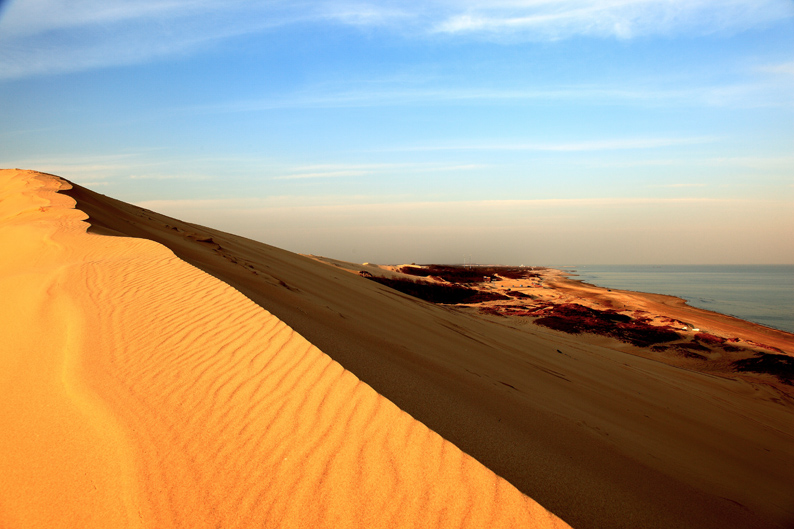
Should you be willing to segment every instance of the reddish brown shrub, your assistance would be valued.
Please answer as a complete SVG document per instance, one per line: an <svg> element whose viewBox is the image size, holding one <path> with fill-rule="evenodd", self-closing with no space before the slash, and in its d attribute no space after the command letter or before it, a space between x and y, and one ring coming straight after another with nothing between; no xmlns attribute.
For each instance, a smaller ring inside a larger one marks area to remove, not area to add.
<svg viewBox="0 0 794 529"><path fill-rule="evenodd" d="M573 334L585 332L607 336L641 347L648 347L655 344L670 342L681 338L671 327L658 327L634 320L626 315L619 314L612 310L604 311L593 309L577 304L563 304L554 307L543 316L535 320L536 324L557 330Z"/></svg>
<svg viewBox="0 0 794 529"><path fill-rule="evenodd" d="M695 339L709 344L716 345L722 344L726 342L726 339L707 333L697 333L694 337Z"/></svg>

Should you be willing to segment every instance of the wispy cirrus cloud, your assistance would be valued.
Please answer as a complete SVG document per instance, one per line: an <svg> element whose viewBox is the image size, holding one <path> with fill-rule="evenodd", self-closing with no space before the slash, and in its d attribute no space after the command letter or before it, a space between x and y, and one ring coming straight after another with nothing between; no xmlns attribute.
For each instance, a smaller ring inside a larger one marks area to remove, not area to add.
<svg viewBox="0 0 794 529"><path fill-rule="evenodd" d="M708 0L516 0L491 2L485 1L467 2L461 12L448 14L435 28L436 32L451 34L481 34L495 37L540 40L554 40L579 35L603 37L631 38L636 36L690 33L705 34L723 31L736 31L781 18L791 17L794 13L784 0L759 0L754 2L739 0L716 2Z"/></svg>
<svg viewBox="0 0 794 529"><path fill-rule="evenodd" d="M65 28L87 29L99 25L119 28L137 21L148 21L164 25L195 24L201 19L212 19L211 27L240 26L247 29L305 22L333 22L354 26L388 26L396 30L411 26L421 35L435 32L458 33L489 32L504 30L540 30L542 35L570 36L576 34L598 34L620 36L633 29L638 34L655 34L672 31L708 33L722 29L742 29L793 15L787 0L467 0L463 1L441 0L407 1L386 0L352 1L327 0L254 2L243 0L84 0L80 2L64 2L57 0L26 0L11 3L5 14L4 33L9 36L39 35Z"/></svg>
<svg viewBox="0 0 794 529"><path fill-rule="evenodd" d="M0 159L1 166L25 168L51 173L60 176L68 177L76 175L83 175L94 180L107 178L109 175L134 168L139 171L157 165L157 162L141 161L142 153L133 153L78 155L65 155L57 157L28 157L6 158Z"/></svg>
<svg viewBox="0 0 794 529"><path fill-rule="evenodd" d="M206 175L186 174L160 173L146 173L144 174L133 174L129 175L129 178L135 180L189 180L193 181L198 180L206 180L212 178Z"/></svg>
<svg viewBox="0 0 794 529"><path fill-rule="evenodd" d="M79 2L64 2L57 0L27 0L12 2L0 20L0 80L145 62L173 56L194 54L235 36L265 32L291 25L318 25L364 29L375 28L410 39L455 38L549 41L584 35L601 38L628 38L651 35L684 34L700 35L723 31L735 32L792 17L794 13L788 0L522 0L499 1L473 0L461 2L435 0L399 2L390 0L349 2L333 0L252 2L243 0L87 0Z"/></svg>
<svg viewBox="0 0 794 529"><path fill-rule="evenodd" d="M333 17L316 9L298 10L294 4L278 0L264 4L239 0L144 0L137 2L122 0L89 0L82 2L63 2L56 0L28 0L13 2L0 22L0 79L12 79L44 74L71 72L111 66L143 63L162 58L199 53L224 40L242 35L266 31L286 25Z"/></svg>
<svg viewBox="0 0 794 529"><path fill-rule="evenodd" d="M718 140L714 137L661 137L659 138L620 138L605 140L589 140L574 142L519 142L513 141L473 143L442 143L431 145L398 146L383 149L383 151L522 151L553 152L583 152L652 149L676 146L709 143Z"/></svg>
<svg viewBox="0 0 794 529"><path fill-rule="evenodd" d="M794 61L775 64L770 64L758 67L758 70L762 72L776 74L781 74L794 76Z"/></svg>
<svg viewBox="0 0 794 529"><path fill-rule="evenodd" d="M371 171L355 170L340 170L336 171L329 171L311 172L297 173L277 176L272 178L272 180L300 180L307 179L330 178L336 178L349 177L364 176L372 173Z"/></svg>
<svg viewBox="0 0 794 529"><path fill-rule="evenodd" d="M522 88L485 88L458 86L448 80L434 78L424 83L413 81L409 83L395 82L370 83L363 89L343 85L310 87L284 95L274 95L257 99L248 99L182 107L172 111L181 114L224 113L242 113L299 108L360 108L417 105L454 105L503 104L507 105L564 102L605 105L629 105L641 107L694 106L758 108L763 107L789 107L794 105L793 86L758 82L729 83L698 86L696 79L686 86L647 86L638 81L619 85L573 84ZM354 84L368 84L358 81Z"/></svg>
<svg viewBox="0 0 794 529"><path fill-rule="evenodd" d="M393 174L396 170L409 171L413 173L429 173L460 172L478 170L488 167L482 164L455 164L433 163L409 163L402 163L348 164L325 164L302 167L293 167L285 174L281 174L270 178L270 180L283 181L293 181L323 179L368 177L378 178L388 174Z"/></svg>

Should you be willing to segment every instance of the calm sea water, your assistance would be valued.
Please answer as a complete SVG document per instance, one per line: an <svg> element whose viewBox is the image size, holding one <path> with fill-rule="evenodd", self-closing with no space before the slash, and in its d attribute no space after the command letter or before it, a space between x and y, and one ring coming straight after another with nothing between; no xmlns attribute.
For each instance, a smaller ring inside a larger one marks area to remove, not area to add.
<svg viewBox="0 0 794 529"><path fill-rule="evenodd" d="M560 268L576 274L572 277L602 287L672 295L683 298L692 306L734 316L770 327L794 333L794 265L630 265L619 266L594 265Z"/></svg>

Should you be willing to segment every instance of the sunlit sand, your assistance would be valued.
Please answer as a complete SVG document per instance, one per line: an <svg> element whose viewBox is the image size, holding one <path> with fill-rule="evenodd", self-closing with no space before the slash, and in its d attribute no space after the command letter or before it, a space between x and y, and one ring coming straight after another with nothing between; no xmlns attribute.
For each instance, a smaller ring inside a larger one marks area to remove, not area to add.
<svg viewBox="0 0 794 529"><path fill-rule="evenodd" d="M561 520L369 387L278 319L228 285L190 265L156 242L86 233L86 217L68 196L56 193L69 185L53 176L6 169L0 173L0 225L3 340L0 428L0 526L10 528L45 527L567 527Z"/></svg>

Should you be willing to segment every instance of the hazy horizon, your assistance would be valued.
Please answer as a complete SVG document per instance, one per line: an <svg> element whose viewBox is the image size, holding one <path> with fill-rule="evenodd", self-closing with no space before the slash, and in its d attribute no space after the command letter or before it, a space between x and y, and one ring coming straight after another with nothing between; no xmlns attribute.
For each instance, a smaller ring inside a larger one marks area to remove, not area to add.
<svg viewBox="0 0 794 529"><path fill-rule="evenodd" d="M539 265L550 263L626 264L794 264L794 3L786 0L660 0L365 1L256 2L90 0L77 5L55 0L0 1L0 165L51 172L107 195L178 218L249 237L287 250L358 262L462 262Z"/></svg>

